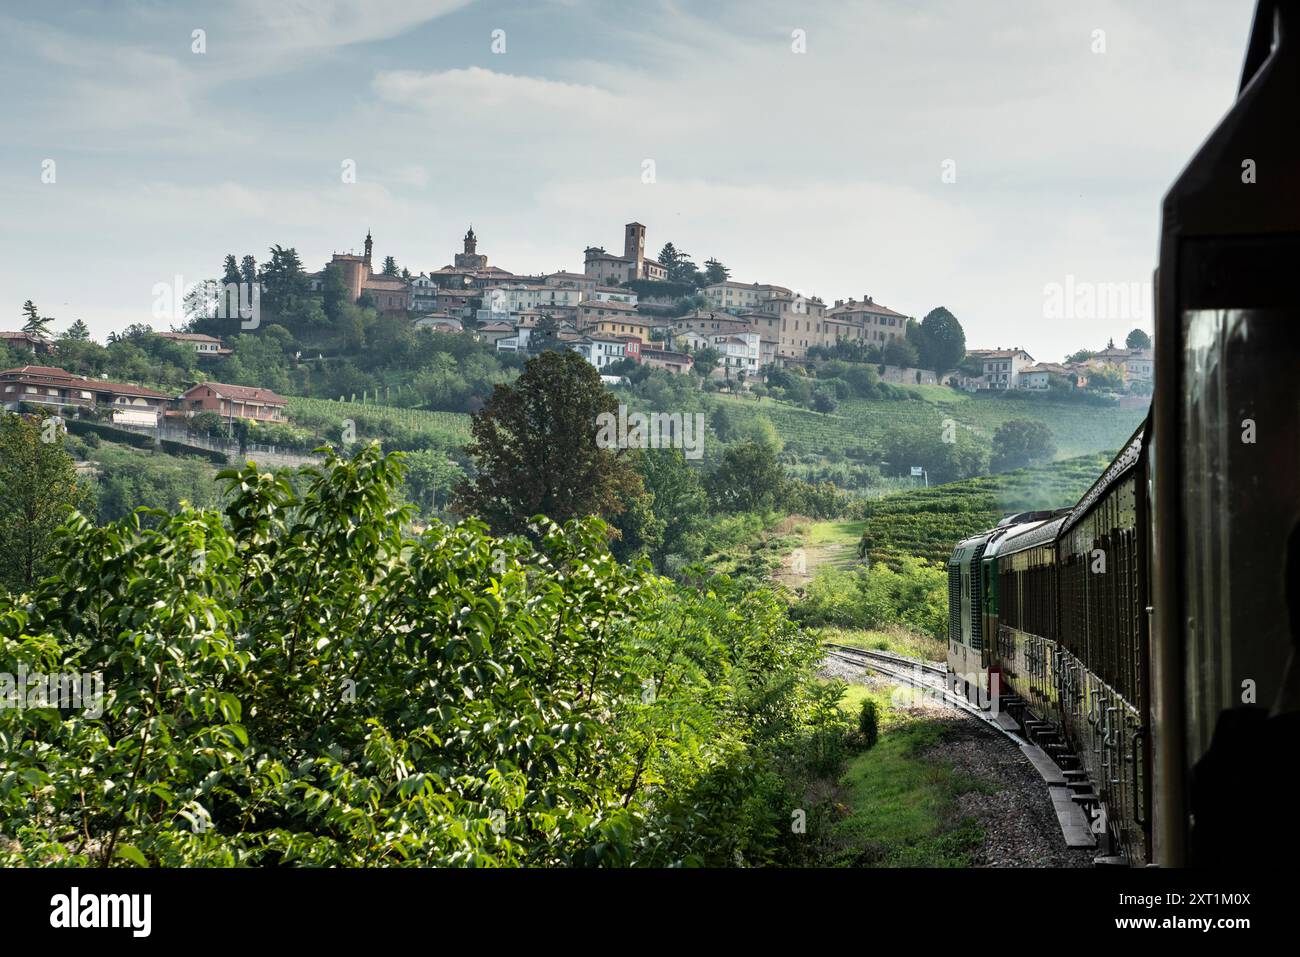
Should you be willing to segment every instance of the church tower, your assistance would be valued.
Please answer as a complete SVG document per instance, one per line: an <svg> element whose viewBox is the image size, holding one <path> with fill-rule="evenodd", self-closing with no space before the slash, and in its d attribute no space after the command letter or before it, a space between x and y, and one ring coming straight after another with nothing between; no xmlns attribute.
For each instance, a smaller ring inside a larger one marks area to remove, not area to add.
<svg viewBox="0 0 1300 957"><path fill-rule="evenodd" d="M472 270L479 270L487 268L488 262L486 255L481 255L476 252L477 240L476 236L471 225L464 237L464 252L455 255L454 262L456 268Z"/></svg>
<svg viewBox="0 0 1300 957"><path fill-rule="evenodd" d="M370 231L368 230L364 245L364 262L367 269L372 269L372 259L373 241Z"/></svg>
<svg viewBox="0 0 1300 957"><path fill-rule="evenodd" d="M625 230L625 245L624 256L631 264L629 271L629 279L640 279L645 278L645 235L646 227L639 223L634 222L626 225Z"/></svg>

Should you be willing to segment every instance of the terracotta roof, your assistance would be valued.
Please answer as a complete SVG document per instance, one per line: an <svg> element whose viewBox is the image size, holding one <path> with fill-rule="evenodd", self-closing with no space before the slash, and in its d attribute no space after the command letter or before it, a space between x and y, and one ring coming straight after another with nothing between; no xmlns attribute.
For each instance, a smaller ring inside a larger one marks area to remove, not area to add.
<svg viewBox="0 0 1300 957"><path fill-rule="evenodd" d="M203 387L209 388L219 396L223 398L245 401L259 401L267 404L286 405L288 400L268 389L233 385L208 381L197 384L182 394L187 396L196 389Z"/></svg>
<svg viewBox="0 0 1300 957"><path fill-rule="evenodd" d="M162 399L171 399L168 394L129 384L93 379L73 374L61 368L28 365L23 367L0 371L0 376L11 378L27 377L42 380L49 384L117 394Z"/></svg>
<svg viewBox="0 0 1300 957"><path fill-rule="evenodd" d="M196 341L221 343L219 338L203 334L168 332L155 333L160 337L178 341Z"/></svg>

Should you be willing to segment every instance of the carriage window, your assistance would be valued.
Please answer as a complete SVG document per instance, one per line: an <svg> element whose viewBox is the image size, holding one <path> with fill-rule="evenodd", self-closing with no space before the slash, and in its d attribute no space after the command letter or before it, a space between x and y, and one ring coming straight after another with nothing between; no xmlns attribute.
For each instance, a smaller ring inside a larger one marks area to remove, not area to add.
<svg viewBox="0 0 1300 957"><path fill-rule="evenodd" d="M1295 372L1300 365L1300 326L1294 313L1274 310L1203 309L1184 312L1183 386L1181 403L1183 524L1185 539L1182 559L1188 715L1188 759L1194 762L1208 747L1221 711L1254 703L1264 709L1295 710L1300 704L1283 699L1282 677L1300 622L1289 622L1285 588L1288 538L1300 515L1300 403Z"/></svg>

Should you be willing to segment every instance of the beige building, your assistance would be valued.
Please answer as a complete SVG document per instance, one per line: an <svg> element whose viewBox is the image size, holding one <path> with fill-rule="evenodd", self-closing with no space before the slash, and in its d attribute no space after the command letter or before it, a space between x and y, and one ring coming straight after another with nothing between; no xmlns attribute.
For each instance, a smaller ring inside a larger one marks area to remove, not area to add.
<svg viewBox="0 0 1300 957"><path fill-rule="evenodd" d="M871 296L864 296L863 300L838 300L826 313L828 324L827 340L824 344L831 345L840 340L857 342L867 346L883 346L893 340L905 338L908 317L880 304L875 303Z"/></svg>
<svg viewBox="0 0 1300 957"><path fill-rule="evenodd" d="M645 226L635 222L625 225L625 244L623 256L608 254L603 247L588 247L584 252L584 271L586 276L593 279L600 285L619 285L626 281L642 279L667 280L667 268L645 255Z"/></svg>
<svg viewBox="0 0 1300 957"><path fill-rule="evenodd" d="M707 286L703 291L713 309L739 314L756 310L767 300L777 295L789 296L794 294L791 289L771 284L742 283L729 280Z"/></svg>

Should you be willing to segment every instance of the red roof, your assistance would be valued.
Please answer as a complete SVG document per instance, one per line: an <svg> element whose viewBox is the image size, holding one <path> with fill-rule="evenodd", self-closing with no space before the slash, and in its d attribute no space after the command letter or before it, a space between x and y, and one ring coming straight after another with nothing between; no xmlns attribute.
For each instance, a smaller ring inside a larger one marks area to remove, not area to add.
<svg viewBox="0 0 1300 957"><path fill-rule="evenodd" d="M133 385L93 379L73 374L60 368L28 365L24 367L0 371L0 376L13 379L29 378L51 384L116 394L161 399L171 399L168 394Z"/></svg>
<svg viewBox="0 0 1300 957"><path fill-rule="evenodd" d="M182 397L188 396L197 389L206 387L222 398L244 401L254 401L272 405L287 405L287 399L268 389L225 384L210 381L199 383L183 393Z"/></svg>

